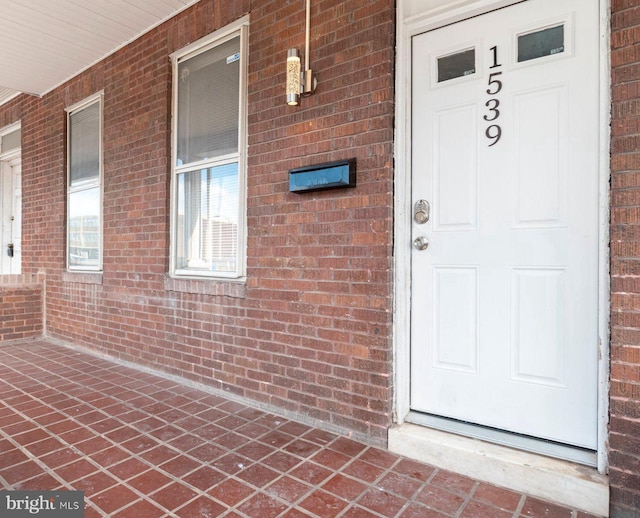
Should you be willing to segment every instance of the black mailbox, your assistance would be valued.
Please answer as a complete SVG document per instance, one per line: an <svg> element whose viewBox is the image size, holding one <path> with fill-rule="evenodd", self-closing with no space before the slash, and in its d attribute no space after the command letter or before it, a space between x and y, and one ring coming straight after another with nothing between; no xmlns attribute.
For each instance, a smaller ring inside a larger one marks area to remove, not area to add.
<svg viewBox="0 0 640 518"><path fill-rule="evenodd" d="M292 169L289 172L289 188L290 192L301 193L322 190L356 186L356 158L346 160L331 162Z"/></svg>

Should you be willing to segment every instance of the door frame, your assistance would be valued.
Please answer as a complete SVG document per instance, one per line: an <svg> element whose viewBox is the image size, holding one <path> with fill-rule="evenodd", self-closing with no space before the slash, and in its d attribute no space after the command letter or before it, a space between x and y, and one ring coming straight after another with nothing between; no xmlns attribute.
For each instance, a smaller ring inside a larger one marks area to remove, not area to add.
<svg viewBox="0 0 640 518"><path fill-rule="evenodd" d="M447 4L409 15L412 1L414 10L417 0L399 0L397 4L396 107L396 124L395 131L394 278L393 371L394 383L393 422L401 426L410 411L410 326L411 304L411 268L405 267L411 264L411 102L411 43L415 35L521 2L523 0L450 0ZM610 116L611 90L609 78L610 68L610 0L599 0L600 17L599 88L599 232L598 355L598 434L597 467L600 473L606 473L608 466L607 444L608 438L609 387L609 359L610 355L609 334L610 283L609 262L609 182Z"/></svg>
<svg viewBox="0 0 640 518"><path fill-rule="evenodd" d="M15 187L13 184L14 177L13 176L13 168L18 165L21 165L22 159L21 152L21 148L15 149L0 155L0 174L4 174L4 169L7 168L11 173L12 191L10 197L12 205L15 201L14 196ZM3 178L0 182L0 189L4 190L6 186ZM5 252L3 245L0 249L0 254ZM21 255L20 257L20 273L22 272ZM22 206L20 206L20 211L22 211Z"/></svg>

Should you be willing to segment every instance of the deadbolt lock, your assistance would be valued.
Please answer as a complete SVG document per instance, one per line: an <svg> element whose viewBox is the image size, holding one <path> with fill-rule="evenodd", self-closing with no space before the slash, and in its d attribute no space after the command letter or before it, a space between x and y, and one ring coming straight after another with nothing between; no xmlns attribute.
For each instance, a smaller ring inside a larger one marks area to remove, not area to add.
<svg viewBox="0 0 640 518"><path fill-rule="evenodd" d="M414 220L419 224L423 224L429 221L430 215L430 207L429 202L423 199L417 200L414 205Z"/></svg>

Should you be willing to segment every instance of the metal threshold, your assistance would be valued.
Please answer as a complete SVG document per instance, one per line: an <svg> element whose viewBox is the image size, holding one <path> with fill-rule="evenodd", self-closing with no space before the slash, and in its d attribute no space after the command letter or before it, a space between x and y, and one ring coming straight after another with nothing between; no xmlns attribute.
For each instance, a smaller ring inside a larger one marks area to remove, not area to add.
<svg viewBox="0 0 640 518"><path fill-rule="evenodd" d="M443 417L415 412L410 412L405 420L412 423L464 436L469 437L512 448L573 462L595 468L597 464L597 455L595 451L554 442L483 426Z"/></svg>

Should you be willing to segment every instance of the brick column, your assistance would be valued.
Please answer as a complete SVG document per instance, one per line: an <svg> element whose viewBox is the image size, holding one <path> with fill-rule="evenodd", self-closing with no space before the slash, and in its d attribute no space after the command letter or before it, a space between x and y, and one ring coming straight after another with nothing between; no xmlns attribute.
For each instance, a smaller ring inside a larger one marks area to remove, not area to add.
<svg viewBox="0 0 640 518"><path fill-rule="evenodd" d="M611 199L611 325L610 459L611 517L640 517L640 42L640 3L636 0L612 0L611 39L612 90Z"/></svg>

